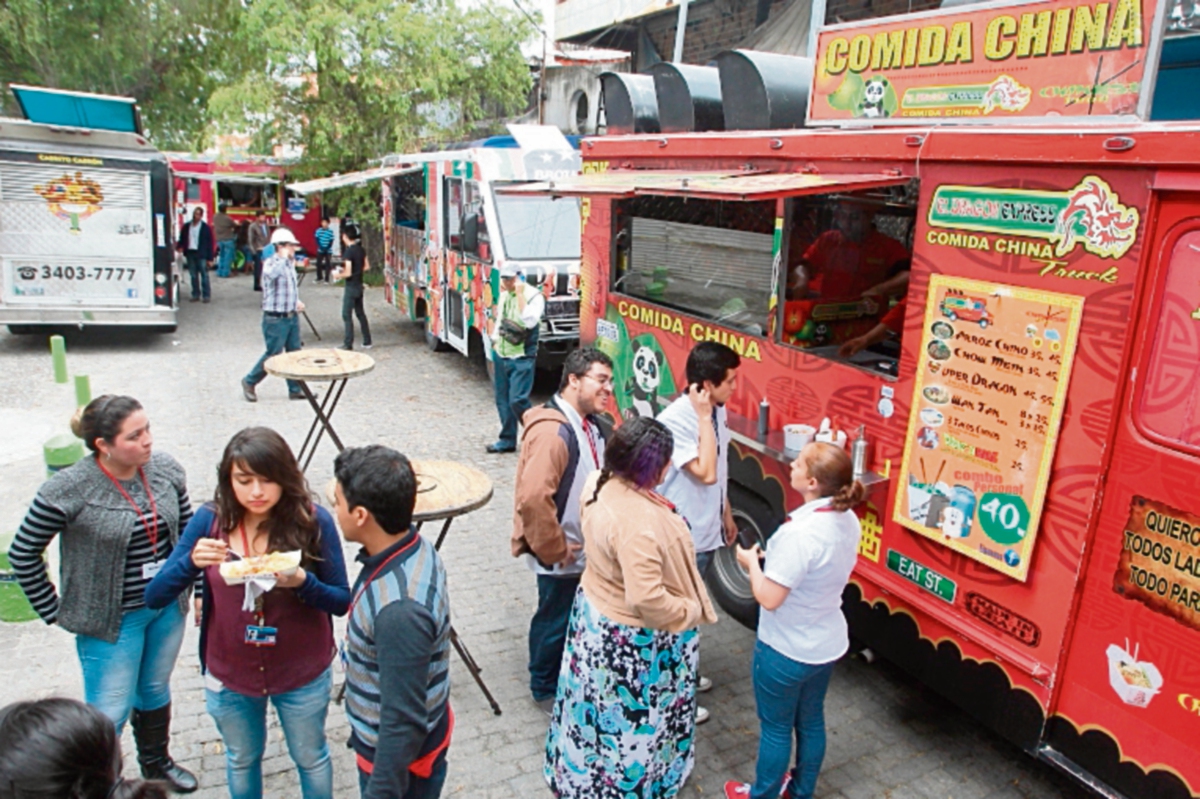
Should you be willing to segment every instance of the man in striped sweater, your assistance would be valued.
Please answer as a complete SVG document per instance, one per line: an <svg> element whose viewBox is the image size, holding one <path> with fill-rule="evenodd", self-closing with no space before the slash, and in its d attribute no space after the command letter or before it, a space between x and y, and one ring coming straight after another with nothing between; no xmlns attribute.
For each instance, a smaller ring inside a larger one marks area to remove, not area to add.
<svg viewBox="0 0 1200 799"><path fill-rule="evenodd" d="M449 608L444 567L433 545L421 537L411 525L417 484L409 461L395 450L379 445L344 450L335 460L337 518L346 540L363 545L358 560L364 565L353 591L342 655L346 674L346 707L351 726L350 746L356 751L362 799L437 799L446 776L446 755L454 723L449 703Z"/></svg>

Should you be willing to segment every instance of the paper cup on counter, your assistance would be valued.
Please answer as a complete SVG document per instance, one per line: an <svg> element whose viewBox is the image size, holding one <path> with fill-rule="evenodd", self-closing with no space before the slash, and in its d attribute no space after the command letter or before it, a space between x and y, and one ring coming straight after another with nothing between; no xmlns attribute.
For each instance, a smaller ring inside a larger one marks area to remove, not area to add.
<svg viewBox="0 0 1200 799"><path fill-rule="evenodd" d="M788 424L783 426L785 438L785 449L789 451L798 453L804 447L813 441L816 433L816 429L810 425L804 424Z"/></svg>

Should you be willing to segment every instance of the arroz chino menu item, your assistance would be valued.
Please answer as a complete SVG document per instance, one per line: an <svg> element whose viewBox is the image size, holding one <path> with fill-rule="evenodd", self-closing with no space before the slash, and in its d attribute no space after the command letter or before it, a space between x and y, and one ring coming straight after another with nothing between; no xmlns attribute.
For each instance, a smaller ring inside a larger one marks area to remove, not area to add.
<svg viewBox="0 0 1200 799"><path fill-rule="evenodd" d="M1082 297L933 274L930 279L911 414L893 515L896 522L1022 582L1027 576L1060 425L1083 305Z"/></svg>

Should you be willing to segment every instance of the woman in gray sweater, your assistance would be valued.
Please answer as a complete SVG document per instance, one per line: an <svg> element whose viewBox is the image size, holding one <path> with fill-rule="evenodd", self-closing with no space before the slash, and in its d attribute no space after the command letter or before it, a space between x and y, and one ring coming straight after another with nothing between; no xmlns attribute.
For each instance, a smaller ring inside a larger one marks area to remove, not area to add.
<svg viewBox="0 0 1200 799"><path fill-rule="evenodd" d="M94 454L52 476L39 490L10 550L10 562L25 594L43 620L75 634L77 651L82 667L86 701L110 717L119 733L127 719L131 720L143 776L167 781L176 792L192 792L198 787L194 776L174 763L168 753L170 714L170 678L184 636L187 596L158 611L145 607L144 588L166 561L192 514L183 467L169 455L153 452L150 425L141 404L130 396L104 395L90 402L72 428ZM49 580L43 553L55 536L61 536L61 592Z"/></svg>

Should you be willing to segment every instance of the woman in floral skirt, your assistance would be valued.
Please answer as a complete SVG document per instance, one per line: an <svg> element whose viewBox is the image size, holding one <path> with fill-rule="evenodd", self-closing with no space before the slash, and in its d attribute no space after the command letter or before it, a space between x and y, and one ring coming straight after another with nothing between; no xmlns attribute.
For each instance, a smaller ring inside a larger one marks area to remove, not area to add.
<svg viewBox="0 0 1200 799"><path fill-rule="evenodd" d="M653 799L676 796L694 765L695 694L699 622L715 623L716 617L696 565L691 533L672 505L653 490L664 477L673 448L672 434L660 423L647 417L624 422L605 449L605 469L591 476L583 491L582 525L587 565L575 600L548 739L544 774L551 789L559 799Z"/></svg>

